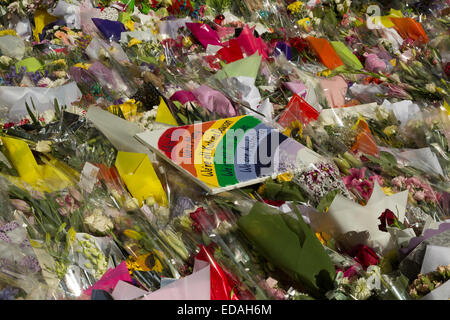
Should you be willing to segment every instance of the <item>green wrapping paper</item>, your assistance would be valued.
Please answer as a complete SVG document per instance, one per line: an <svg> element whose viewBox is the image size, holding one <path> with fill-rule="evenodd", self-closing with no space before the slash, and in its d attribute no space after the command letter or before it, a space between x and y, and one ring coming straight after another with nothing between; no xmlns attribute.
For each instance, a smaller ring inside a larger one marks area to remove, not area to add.
<svg viewBox="0 0 450 320"><path fill-rule="evenodd" d="M359 60L348 48L345 44L339 41L331 41L330 43L340 58L349 69L354 70L359 70L363 69L363 66Z"/></svg>
<svg viewBox="0 0 450 320"><path fill-rule="evenodd" d="M241 230L260 253L272 264L282 270L296 282L306 287L311 295L318 298L323 297L325 292L333 288L333 283L336 273L333 264L322 245L308 225L304 221L299 213L297 219L276 210L273 212L271 208L261 203L256 203L253 207L248 215L241 217L238 221L238 225Z"/></svg>
<svg viewBox="0 0 450 320"><path fill-rule="evenodd" d="M228 77L235 77L244 76L254 78L256 79L258 73L262 58L257 51L256 53L250 56L225 65L222 70L218 71L215 76L218 80L222 80Z"/></svg>

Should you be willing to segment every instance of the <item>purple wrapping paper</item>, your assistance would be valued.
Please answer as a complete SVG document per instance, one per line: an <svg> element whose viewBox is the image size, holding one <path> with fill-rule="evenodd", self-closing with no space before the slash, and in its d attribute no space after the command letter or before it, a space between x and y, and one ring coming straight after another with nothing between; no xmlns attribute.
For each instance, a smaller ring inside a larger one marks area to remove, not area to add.
<svg viewBox="0 0 450 320"><path fill-rule="evenodd" d="M220 40L218 33L209 26L209 25L201 23L186 23L187 28L189 29L194 36L205 48L209 45L223 46Z"/></svg>
<svg viewBox="0 0 450 320"><path fill-rule="evenodd" d="M292 54L291 47L287 44L283 42L278 42L275 48L274 53L277 56L281 54L281 53L285 53L284 54L288 61L292 59Z"/></svg>
<svg viewBox="0 0 450 320"><path fill-rule="evenodd" d="M104 19L96 18L92 18L92 20L95 25L102 33L106 39L116 41L120 41L121 37L121 33L126 31L125 26L119 21L113 21Z"/></svg>
<svg viewBox="0 0 450 320"><path fill-rule="evenodd" d="M60 19L53 22L52 22L44 27L42 31L39 35L39 40L42 41L44 40L46 35L47 31L51 29L55 26L62 26L66 25L66 22L64 20Z"/></svg>
<svg viewBox="0 0 450 320"><path fill-rule="evenodd" d="M221 116L226 117L231 117L236 116L236 111L228 99L220 92L212 89L206 85L202 85L196 89L192 92L193 94L203 107L211 112L215 112Z"/></svg>
<svg viewBox="0 0 450 320"><path fill-rule="evenodd" d="M178 101L182 104L184 105L185 103L193 101L196 101L196 97L195 96L192 92L184 90L182 90L175 92L170 98L170 100L174 101Z"/></svg>
<svg viewBox="0 0 450 320"><path fill-rule="evenodd" d="M450 229L450 223L444 222L439 225L438 229L427 229L423 234L423 236L415 237L410 240L408 247L404 248L401 248L400 251L403 255L407 255L412 251L421 243L425 240L426 240Z"/></svg>

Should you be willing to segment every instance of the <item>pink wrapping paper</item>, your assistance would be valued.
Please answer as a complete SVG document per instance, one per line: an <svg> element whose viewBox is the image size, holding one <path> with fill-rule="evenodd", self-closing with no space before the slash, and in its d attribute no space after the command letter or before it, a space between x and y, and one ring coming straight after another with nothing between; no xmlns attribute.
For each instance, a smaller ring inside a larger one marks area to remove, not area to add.
<svg viewBox="0 0 450 320"><path fill-rule="evenodd" d="M342 107L345 103L345 97L347 92L348 86L346 81L340 76L336 76L328 79L321 79L320 84L324 92L324 94L330 107Z"/></svg>
<svg viewBox="0 0 450 320"><path fill-rule="evenodd" d="M375 54L366 54L368 53L364 54L365 58L365 68L366 70L378 73L379 71L384 72L386 69L386 63Z"/></svg>
<svg viewBox="0 0 450 320"><path fill-rule="evenodd" d="M195 259L195 261L193 273L170 284L145 296L142 300L210 300L211 283L210 278L210 265L208 262Z"/></svg>
<svg viewBox="0 0 450 320"><path fill-rule="evenodd" d="M264 59L268 59L268 47L264 41L260 38L256 38L253 34L254 28L250 29L246 24L238 38L236 38L244 53L245 53L249 56L253 54L257 51L262 55Z"/></svg>
<svg viewBox="0 0 450 320"><path fill-rule="evenodd" d="M212 89L206 85L202 85L193 91L192 92L201 105L205 108L211 112L215 112L224 117L231 117L236 116L236 111L228 99L220 92Z"/></svg>
<svg viewBox="0 0 450 320"><path fill-rule="evenodd" d="M209 25L201 23L186 23L187 28L189 29L194 36L206 49L208 45L211 45L222 46L218 33L209 26Z"/></svg>
<svg viewBox="0 0 450 320"><path fill-rule="evenodd" d="M297 94L305 98L306 94L307 87L300 81L294 81L292 82L286 82L284 83L285 87L291 91L292 93Z"/></svg>
<svg viewBox="0 0 450 320"><path fill-rule="evenodd" d="M93 24L92 18L102 18L100 9L93 8L89 1L87 0L86 0L81 3L80 8L80 20L81 28L83 32L89 35L94 36L98 34L98 30L94 23Z"/></svg>
<svg viewBox="0 0 450 320"><path fill-rule="evenodd" d="M125 261L121 262L116 268L112 269L108 269L108 271L104 274L100 280L96 282L93 286L87 289L84 293L89 296L91 296L93 290L104 290L110 292L115 288L117 284L120 280L131 283L132 281L127 268Z"/></svg>

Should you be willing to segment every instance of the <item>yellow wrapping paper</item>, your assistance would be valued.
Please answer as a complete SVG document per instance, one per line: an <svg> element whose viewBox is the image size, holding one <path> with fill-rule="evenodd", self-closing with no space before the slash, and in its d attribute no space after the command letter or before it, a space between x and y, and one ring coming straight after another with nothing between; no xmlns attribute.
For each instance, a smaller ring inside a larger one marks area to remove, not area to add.
<svg viewBox="0 0 450 320"><path fill-rule="evenodd" d="M160 104L157 111L157 115L155 121L157 122L175 126L179 125L178 124L168 107L162 98L160 98Z"/></svg>
<svg viewBox="0 0 450 320"><path fill-rule="evenodd" d="M44 27L48 24L57 20L57 18L49 14L47 11L43 10L36 10L34 18L35 25L35 29L33 31L33 35L35 39L35 40L39 42L39 34L41 34Z"/></svg>
<svg viewBox="0 0 450 320"><path fill-rule="evenodd" d="M41 192L52 192L60 190L73 184L73 178L77 179L79 175L77 172L55 159L51 158L48 160L42 159L45 164L38 164L33 154L29 148L26 142L17 139L2 137L1 139L5 149L5 156L7 157L18 173L19 177L4 175L4 176L19 187L24 187L23 182L29 185L34 189Z"/></svg>
<svg viewBox="0 0 450 320"><path fill-rule="evenodd" d="M118 105L113 105L109 106L108 111L114 114L118 113L117 112L116 108L120 108L122 113L126 120L130 120L130 117L137 115L138 109L138 104L136 103L134 99L131 99L122 104Z"/></svg>
<svg viewBox="0 0 450 320"><path fill-rule="evenodd" d="M115 165L121 178L127 187L131 195L139 201L139 205L142 206L143 201L152 196L158 204L162 206L167 206L168 203L166 194L147 154L126 152L119 151L117 156Z"/></svg>

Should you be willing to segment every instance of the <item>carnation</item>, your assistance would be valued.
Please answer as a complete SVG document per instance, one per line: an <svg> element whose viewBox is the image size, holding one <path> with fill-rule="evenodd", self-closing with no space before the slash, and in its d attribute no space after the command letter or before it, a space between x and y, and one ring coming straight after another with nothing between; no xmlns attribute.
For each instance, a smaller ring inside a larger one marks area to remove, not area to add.
<svg viewBox="0 0 450 320"><path fill-rule="evenodd" d="M97 232L101 234L105 234L109 231L113 229L114 226L112 222L109 218L104 215L100 209L95 209L92 213L92 214L88 216L84 219L84 223L94 232Z"/></svg>

